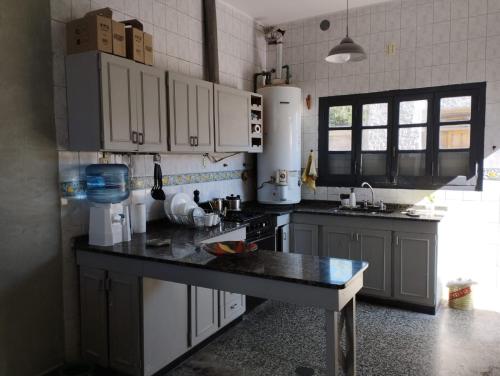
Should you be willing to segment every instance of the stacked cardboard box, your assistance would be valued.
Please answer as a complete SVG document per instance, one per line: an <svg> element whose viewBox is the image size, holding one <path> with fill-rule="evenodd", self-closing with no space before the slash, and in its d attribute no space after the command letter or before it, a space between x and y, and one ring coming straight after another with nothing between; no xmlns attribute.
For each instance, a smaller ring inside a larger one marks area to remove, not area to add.
<svg viewBox="0 0 500 376"><path fill-rule="evenodd" d="M153 65L153 40L152 35L144 32L142 24L137 20L132 20L120 22L112 20L112 10L108 7L87 13L84 17L67 23L67 53L72 54L95 50L129 58L135 61L149 65Z"/></svg>

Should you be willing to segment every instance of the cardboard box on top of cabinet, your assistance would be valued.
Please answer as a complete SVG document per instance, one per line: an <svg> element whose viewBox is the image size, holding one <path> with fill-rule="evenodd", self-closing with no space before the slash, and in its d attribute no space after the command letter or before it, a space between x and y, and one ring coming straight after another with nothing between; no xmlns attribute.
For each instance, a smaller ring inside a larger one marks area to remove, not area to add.
<svg viewBox="0 0 500 376"><path fill-rule="evenodd" d="M125 25L119 22L112 20L113 47L113 54L122 57L126 57L126 42L125 29Z"/></svg>
<svg viewBox="0 0 500 376"><path fill-rule="evenodd" d="M126 45L126 54L127 58L128 58L141 63L144 63L144 39L143 26L141 22L135 19L121 22L125 25Z"/></svg>
<svg viewBox="0 0 500 376"><path fill-rule="evenodd" d="M147 65L153 65L153 37L151 34L144 32L143 36L144 42L144 63Z"/></svg>
<svg viewBox="0 0 500 376"><path fill-rule="evenodd" d="M112 11L108 8L102 9L87 13L83 18L77 19L72 21L67 24L67 54L73 54L87 51L96 50L109 53L113 53L112 20L111 21Z"/></svg>

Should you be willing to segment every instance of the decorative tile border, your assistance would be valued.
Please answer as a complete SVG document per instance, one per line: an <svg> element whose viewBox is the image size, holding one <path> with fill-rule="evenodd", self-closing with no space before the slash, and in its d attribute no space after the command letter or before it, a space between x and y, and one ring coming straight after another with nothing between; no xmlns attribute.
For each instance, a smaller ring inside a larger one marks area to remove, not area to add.
<svg viewBox="0 0 500 376"><path fill-rule="evenodd" d="M176 186L190 184L204 183L217 181L221 181L242 179L242 175L244 172L251 174L254 170L234 170L230 171L207 172L186 174L166 175L163 176L163 186ZM85 180L74 180L60 183L61 196L66 198L73 197L85 197L86 193L86 184ZM143 177L132 177L130 180L130 190L145 189L152 188L154 179L152 176L145 176Z"/></svg>
<svg viewBox="0 0 500 376"><path fill-rule="evenodd" d="M500 181L500 168L485 168L484 171L484 178L488 180L493 180Z"/></svg>

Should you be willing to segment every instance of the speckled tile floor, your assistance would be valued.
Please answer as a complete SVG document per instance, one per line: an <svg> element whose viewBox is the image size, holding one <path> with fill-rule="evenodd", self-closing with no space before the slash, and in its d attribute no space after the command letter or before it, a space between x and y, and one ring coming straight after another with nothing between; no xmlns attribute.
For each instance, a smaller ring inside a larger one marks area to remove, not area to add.
<svg viewBox="0 0 500 376"><path fill-rule="evenodd" d="M480 311L465 312L441 308L436 316L417 313L358 302L357 309L357 331L358 345L357 368L358 375L403 375L432 376L436 375L451 376L473 375L484 376L500 376L500 313ZM322 310L268 301L250 313L239 323L164 376L283 376L308 376L325 375L325 327L324 314Z"/></svg>

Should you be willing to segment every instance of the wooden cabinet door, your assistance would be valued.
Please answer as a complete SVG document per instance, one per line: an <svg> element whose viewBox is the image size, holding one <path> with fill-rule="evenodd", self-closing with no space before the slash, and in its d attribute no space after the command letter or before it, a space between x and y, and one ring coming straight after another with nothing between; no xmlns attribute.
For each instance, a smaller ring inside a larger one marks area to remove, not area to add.
<svg viewBox="0 0 500 376"><path fill-rule="evenodd" d="M195 137L195 151L202 152L214 152L214 130L213 107L213 83L199 80L193 80L191 84L191 88L190 92L191 96L190 101L192 103L190 107L190 132L191 136Z"/></svg>
<svg viewBox="0 0 500 376"><path fill-rule="evenodd" d="M194 286L190 286L190 293L191 331L191 346L195 346L213 334L218 331L218 291L216 290Z"/></svg>
<svg viewBox="0 0 500 376"><path fill-rule="evenodd" d="M111 151L132 151L137 150L137 107L137 93L136 64L132 61L107 54L100 54L101 72L101 103L102 119L103 149Z"/></svg>
<svg viewBox="0 0 500 376"><path fill-rule="evenodd" d="M431 306L435 305L436 269L436 238L435 234L409 233L403 232L394 232L394 269L394 297L398 300L411 303Z"/></svg>
<svg viewBox="0 0 500 376"><path fill-rule="evenodd" d="M353 241L355 234L355 230L351 228L334 226L330 227L325 226L323 229L323 238L320 256L332 257L346 259L354 259L353 253L354 254L358 253L352 249L358 245Z"/></svg>
<svg viewBox="0 0 500 376"><path fill-rule="evenodd" d="M141 347L140 301L141 297L140 292L140 279L135 276L113 272L108 272L109 281L108 304L109 326L109 364L112 369L131 375L140 375L142 371L141 361L142 355Z"/></svg>
<svg viewBox="0 0 500 376"><path fill-rule="evenodd" d="M309 224L301 224L293 223L291 229L292 229L291 248L291 252L312 255L318 255L318 226Z"/></svg>
<svg viewBox="0 0 500 376"><path fill-rule="evenodd" d="M192 79L188 77L172 72L168 72L168 92L169 114L169 150L176 152L194 152L193 136L190 132L190 114L192 103L192 96L190 93L192 89Z"/></svg>
<svg viewBox="0 0 500 376"><path fill-rule="evenodd" d="M155 152L159 153L167 151L166 98L166 90L165 75L164 71L151 67L143 65L139 66L137 75L138 83L137 103L138 111L138 150L144 152Z"/></svg>
<svg viewBox="0 0 500 376"><path fill-rule="evenodd" d="M222 291L219 291L219 304L220 324L220 328L226 325L244 313L246 308L246 296L244 295Z"/></svg>
<svg viewBox="0 0 500 376"><path fill-rule="evenodd" d="M105 287L106 279L106 272L103 270L84 267L80 267L80 296L81 318L81 347L82 357L88 362L99 365L103 367L108 367L108 335L107 300Z"/></svg>
<svg viewBox="0 0 500 376"><path fill-rule="evenodd" d="M250 133L251 101L251 96L249 92L226 87L215 84L214 89L215 127L215 134L216 138L215 145L215 151L220 152L240 152L249 151L251 147Z"/></svg>
<svg viewBox="0 0 500 376"><path fill-rule="evenodd" d="M370 230L362 229L356 231L355 241L359 244L354 249L358 253L352 255L354 260L362 260L368 262L369 266L363 277L363 288L360 293L374 296L389 297L392 295L392 286L391 282L392 278L391 261L392 246L391 231L379 230Z"/></svg>

